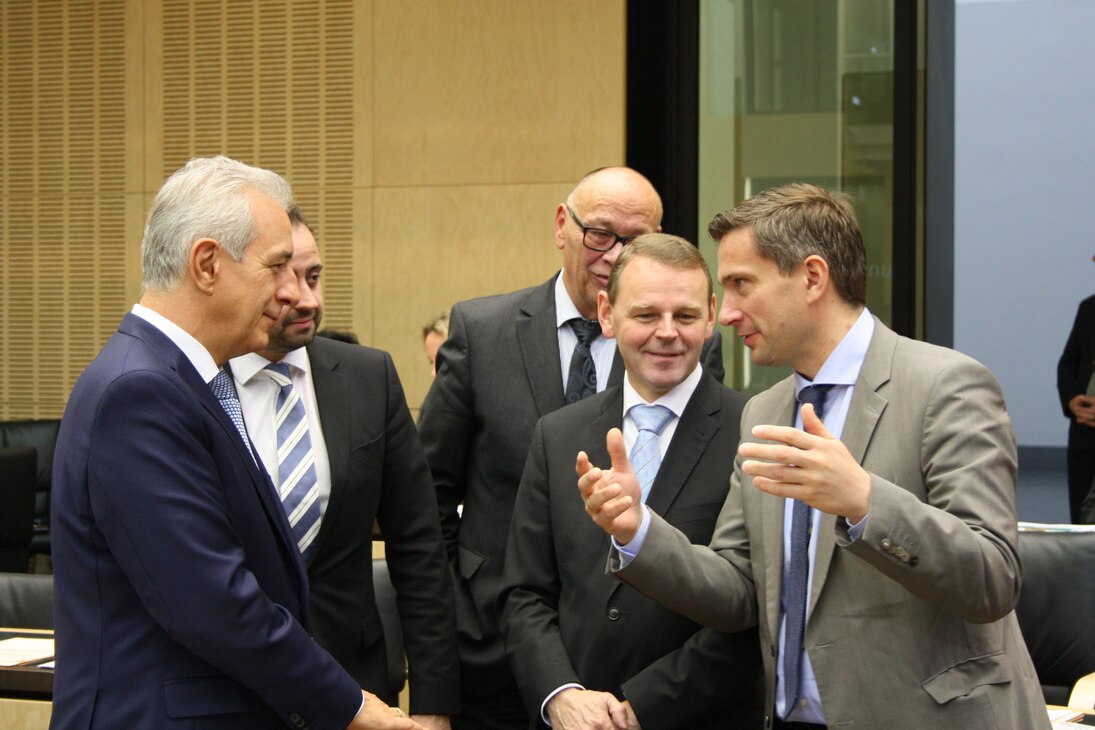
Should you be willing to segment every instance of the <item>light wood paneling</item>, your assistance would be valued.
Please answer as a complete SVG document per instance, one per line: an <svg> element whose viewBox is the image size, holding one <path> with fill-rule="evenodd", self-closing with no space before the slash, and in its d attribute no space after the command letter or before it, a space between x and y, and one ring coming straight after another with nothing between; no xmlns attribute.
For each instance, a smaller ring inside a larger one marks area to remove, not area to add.
<svg viewBox="0 0 1095 730"><path fill-rule="evenodd" d="M624 1L553 0L462 0L458 2L405 2L401 0L376 0L376 182L378 186L542 183L575 180L590 168L622 162L624 150L625 54Z"/></svg>
<svg viewBox="0 0 1095 730"><path fill-rule="evenodd" d="M412 406L419 406L431 381L422 346L421 327L439 311L463 299L509 291L540 283L561 267L563 258L554 241L554 210L574 185L568 184L530 185L380 188L375 192L375 263L372 292L376 313L375 343L392 353Z"/></svg>
<svg viewBox="0 0 1095 730"><path fill-rule="evenodd" d="M140 292L139 243L149 202L164 178L194 155L225 154L281 172L293 183L302 208L316 225L325 262L326 326L355 330L362 342L391 350L415 408L430 384L418 333L426 320L458 299L510 290L542 281L561 265L550 231L553 207L585 171L624 160L625 1L437 0L99 0L13 0L0 4L0 341L0 418L58 416L76 375L86 366Z"/></svg>
<svg viewBox="0 0 1095 730"><path fill-rule="evenodd" d="M48 730L52 707L51 702L46 701L0 698L0 726L6 730Z"/></svg>

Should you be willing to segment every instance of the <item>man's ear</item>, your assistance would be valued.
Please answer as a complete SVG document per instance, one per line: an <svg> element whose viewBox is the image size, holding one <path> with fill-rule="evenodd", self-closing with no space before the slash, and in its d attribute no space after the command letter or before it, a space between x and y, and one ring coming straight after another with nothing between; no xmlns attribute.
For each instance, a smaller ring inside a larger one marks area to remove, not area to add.
<svg viewBox="0 0 1095 730"><path fill-rule="evenodd" d="M602 332L606 338L611 338L616 337L611 323L612 309L612 305L609 300L607 292L604 290L598 291L598 318L601 324Z"/></svg>
<svg viewBox="0 0 1095 730"><path fill-rule="evenodd" d="M564 228L566 224L568 214L564 203L560 203L557 207L555 219L555 233L556 245L559 250L564 250L566 241L564 233Z"/></svg>
<svg viewBox="0 0 1095 730"><path fill-rule="evenodd" d="M197 241L191 246L188 263L188 270L191 278L198 290L207 294L212 294L218 277L223 256L225 255L218 242L212 239L204 238Z"/></svg>
<svg viewBox="0 0 1095 730"><path fill-rule="evenodd" d="M714 331L717 314L717 302L715 294L712 293L708 309L706 320L705 340L710 338Z"/></svg>
<svg viewBox="0 0 1095 730"><path fill-rule="evenodd" d="M807 301L813 301L819 299L828 291L830 283L828 262L819 255L814 254L809 256L804 260L803 265L807 291Z"/></svg>

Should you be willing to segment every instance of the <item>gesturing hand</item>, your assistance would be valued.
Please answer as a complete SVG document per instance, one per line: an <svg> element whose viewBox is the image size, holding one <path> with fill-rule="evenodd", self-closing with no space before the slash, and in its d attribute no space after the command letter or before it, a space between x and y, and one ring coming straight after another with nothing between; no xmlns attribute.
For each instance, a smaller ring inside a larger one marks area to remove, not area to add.
<svg viewBox="0 0 1095 730"><path fill-rule="evenodd" d="M870 475L856 461L841 441L831 434L816 415L812 405L806 404L801 407L803 431L792 427L760 425L754 427L752 433L756 438L776 443L743 442L739 447L739 454L746 460L742 464L743 472L753 477L754 486L763 491L780 496L798 499L823 512L845 517L855 524L868 512L871 485Z"/></svg>
<svg viewBox="0 0 1095 730"><path fill-rule="evenodd" d="M576 463L576 472L579 477L578 485L587 512L595 523L622 545L626 545L635 537L642 520L641 495L640 486L628 461L621 431L614 427L606 434L606 445L612 467L606 470L593 466L585 452L579 452Z"/></svg>

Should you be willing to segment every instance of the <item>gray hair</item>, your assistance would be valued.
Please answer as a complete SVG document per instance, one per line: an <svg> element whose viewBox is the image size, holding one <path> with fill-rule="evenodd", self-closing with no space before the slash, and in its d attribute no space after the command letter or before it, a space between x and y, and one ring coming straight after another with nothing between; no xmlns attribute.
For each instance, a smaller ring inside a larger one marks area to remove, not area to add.
<svg viewBox="0 0 1095 730"><path fill-rule="evenodd" d="M247 194L250 190L266 195L287 211L294 205L292 189L286 180L272 171L247 165L223 156L192 159L164 182L153 201L146 224L142 244L143 291L164 292L174 290L183 279L188 263L189 251L194 242L204 238L216 240L227 254L236 261L243 260L245 247L258 235Z"/></svg>

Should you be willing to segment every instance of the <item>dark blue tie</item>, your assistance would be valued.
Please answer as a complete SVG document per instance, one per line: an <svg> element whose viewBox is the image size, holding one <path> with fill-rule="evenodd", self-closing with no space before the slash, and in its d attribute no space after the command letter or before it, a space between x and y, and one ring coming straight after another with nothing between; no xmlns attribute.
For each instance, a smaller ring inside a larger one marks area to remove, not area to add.
<svg viewBox="0 0 1095 730"><path fill-rule="evenodd" d="M600 321L576 318L567 322L579 340L572 355L569 368L565 394L568 405L597 393L597 374L590 347L592 343L601 332Z"/></svg>
<svg viewBox="0 0 1095 730"><path fill-rule="evenodd" d="M214 378L209 385L220 404L235 426L244 443L254 459L254 456L246 430L241 405L232 378L226 370L221 369Z"/></svg>
<svg viewBox="0 0 1095 730"><path fill-rule="evenodd" d="M784 598L785 616L785 645L783 661L783 673L786 684L785 693L788 713L792 710L801 690L801 667L808 595L809 559L809 548L812 519L811 508L805 502L795 499L793 503L788 579ZM797 398L801 404L811 403L819 419L823 417L826 398L831 385L803 387Z"/></svg>

